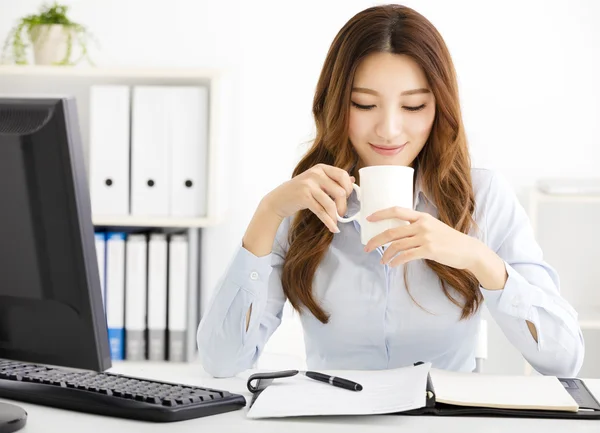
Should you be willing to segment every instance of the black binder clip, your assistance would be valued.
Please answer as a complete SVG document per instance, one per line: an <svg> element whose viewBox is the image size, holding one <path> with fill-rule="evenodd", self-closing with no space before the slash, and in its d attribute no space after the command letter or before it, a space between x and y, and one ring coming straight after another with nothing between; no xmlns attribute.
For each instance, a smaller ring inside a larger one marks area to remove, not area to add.
<svg viewBox="0 0 600 433"><path fill-rule="evenodd" d="M255 393L261 391L271 384L275 378L276 379L290 377L297 375L300 372L297 370L283 370L285 371L266 372L253 374L248 378L247 383L247 387L250 392ZM255 385L252 383L256 381Z"/></svg>

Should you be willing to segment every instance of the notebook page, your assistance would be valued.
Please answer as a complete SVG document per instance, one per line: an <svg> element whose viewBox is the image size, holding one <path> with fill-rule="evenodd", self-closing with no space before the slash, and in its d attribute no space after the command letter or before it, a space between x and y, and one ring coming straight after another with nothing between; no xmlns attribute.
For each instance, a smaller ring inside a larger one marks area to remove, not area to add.
<svg viewBox="0 0 600 433"><path fill-rule="evenodd" d="M577 411L578 405L556 377L548 376L510 376L470 373L452 372L433 368L430 373L435 394L436 402L467 406L502 408Z"/></svg>
<svg viewBox="0 0 600 433"><path fill-rule="evenodd" d="M251 418L328 415L359 415L391 413L424 407L426 402L426 382L431 363L425 363L420 365L388 370L365 371L347 370L340 371L328 370L317 370L323 373L355 381L363 386L363 391L351 391L320 382L300 375L285 379L277 379L261 393L246 415Z"/></svg>

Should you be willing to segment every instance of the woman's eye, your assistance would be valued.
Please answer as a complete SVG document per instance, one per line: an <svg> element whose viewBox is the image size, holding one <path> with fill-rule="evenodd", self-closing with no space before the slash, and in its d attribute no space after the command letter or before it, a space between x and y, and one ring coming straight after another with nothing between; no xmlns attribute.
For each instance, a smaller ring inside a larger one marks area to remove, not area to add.
<svg viewBox="0 0 600 433"><path fill-rule="evenodd" d="M372 109L376 107L376 105L365 105L359 104L353 101L351 101L352 105L358 109L367 111ZM413 112L419 111L425 108L426 104L422 104L419 106L403 106L404 109L408 111Z"/></svg>
<svg viewBox="0 0 600 433"><path fill-rule="evenodd" d="M414 107L408 106L407 106L402 107L409 111L413 112L423 110L421 109L425 108L425 104L423 104L419 106L412 106Z"/></svg>
<svg viewBox="0 0 600 433"><path fill-rule="evenodd" d="M375 105L363 105L356 103L353 101L351 101L352 105L357 108L361 110L369 110L375 107Z"/></svg>

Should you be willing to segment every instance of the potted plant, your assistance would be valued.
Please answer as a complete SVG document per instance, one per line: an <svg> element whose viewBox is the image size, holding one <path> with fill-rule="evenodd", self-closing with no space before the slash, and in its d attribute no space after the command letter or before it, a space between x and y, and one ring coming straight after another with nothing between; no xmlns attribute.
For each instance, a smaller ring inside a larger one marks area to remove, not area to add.
<svg viewBox="0 0 600 433"><path fill-rule="evenodd" d="M43 5L40 9L39 14L33 14L21 18L11 30L5 41L2 53L2 63L6 63L8 55L12 56L12 61L17 64L27 64L26 49L32 44L35 63L39 65L75 65L85 58L91 63L88 54L87 46L91 35L83 25L72 21L67 16L68 6L55 3L51 5ZM81 48L81 55L73 61L73 49L76 44Z"/></svg>

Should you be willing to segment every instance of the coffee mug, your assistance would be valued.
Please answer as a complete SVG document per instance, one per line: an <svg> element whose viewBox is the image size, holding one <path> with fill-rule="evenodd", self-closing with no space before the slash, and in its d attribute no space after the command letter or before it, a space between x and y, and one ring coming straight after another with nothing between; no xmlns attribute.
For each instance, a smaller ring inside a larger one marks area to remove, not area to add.
<svg viewBox="0 0 600 433"><path fill-rule="evenodd" d="M365 220L368 216L377 211L397 206L409 209L413 209L413 183L414 169L406 166L384 165L363 167L359 171L360 185L352 184L360 204L360 211L347 218L341 217L338 213L337 218L339 222L345 223L357 220L361 227L361 242L364 246L375 236L389 229L408 224L408 222L395 218L372 222Z"/></svg>

